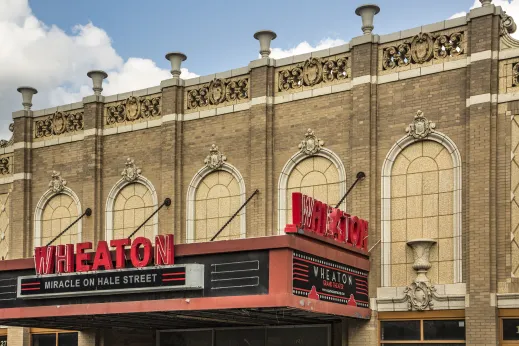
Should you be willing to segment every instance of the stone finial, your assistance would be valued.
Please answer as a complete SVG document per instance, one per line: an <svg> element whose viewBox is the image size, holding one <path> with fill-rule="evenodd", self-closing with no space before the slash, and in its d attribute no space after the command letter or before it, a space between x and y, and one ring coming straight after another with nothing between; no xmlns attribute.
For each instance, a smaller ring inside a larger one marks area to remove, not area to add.
<svg viewBox="0 0 519 346"><path fill-rule="evenodd" d="M51 176L51 180L48 185L50 190L55 194L59 193L63 191L67 183L67 181L62 178L59 172L53 171Z"/></svg>
<svg viewBox="0 0 519 346"><path fill-rule="evenodd" d="M481 2L482 6L482 7L489 6L491 5L492 1L493 0L478 0Z"/></svg>
<svg viewBox="0 0 519 346"><path fill-rule="evenodd" d="M374 16L380 12L379 6L372 4L367 4L358 7L355 12L358 16L361 16L362 20L362 26L361 28L364 34L367 35L371 34L374 28L373 22Z"/></svg>
<svg viewBox="0 0 519 346"><path fill-rule="evenodd" d="M213 143L210 149L210 154L205 158L204 162L207 167L214 170L219 168L223 166L224 162L227 160L226 156L221 153L218 148L219 147L214 144Z"/></svg>
<svg viewBox="0 0 519 346"><path fill-rule="evenodd" d="M321 140L316 137L314 131L310 129L308 129L305 135L305 138L298 146L301 152L307 155L313 155L320 151L323 145L324 145L324 141Z"/></svg>
<svg viewBox="0 0 519 346"><path fill-rule="evenodd" d="M171 52L167 54L166 54L165 58L170 61L171 65L171 71L170 71L174 79L178 79L181 73L181 63L187 59L186 55L180 52Z"/></svg>
<svg viewBox="0 0 519 346"><path fill-rule="evenodd" d="M266 58L269 57L270 53L270 47L271 41L275 39L277 36L275 32L268 30L262 30L260 31L259 31L254 34L254 38L258 40L260 44L260 49L259 53L260 53L262 58Z"/></svg>
<svg viewBox="0 0 519 346"><path fill-rule="evenodd" d="M94 71L89 71L87 74L88 77L92 79L93 83L93 87L94 95L101 95L102 89L103 91L102 84L103 80L107 78L108 76L106 72L99 70L92 70Z"/></svg>
<svg viewBox="0 0 519 346"><path fill-rule="evenodd" d="M414 121L405 129L408 134L416 139L421 139L425 138L432 132L433 132L436 127L435 123L430 121L424 116L422 111L419 109L414 117Z"/></svg>
<svg viewBox="0 0 519 346"><path fill-rule="evenodd" d="M37 90L34 88L26 86L22 86L16 90L22 94L22 105L24 106L24 110L28 111L31 109L32 105L32 98L34 94L37 94Z"/></svg>
<svg viewBox="0 0 519 346"><path fill-rule="evenodd" d="M139 176L140 175L142 170L136 166L134 160L130 159L132 158L127 158L125 165L125 167L122 172L121 174L122 178L128 182L132 182L136 180Z"/></svg>

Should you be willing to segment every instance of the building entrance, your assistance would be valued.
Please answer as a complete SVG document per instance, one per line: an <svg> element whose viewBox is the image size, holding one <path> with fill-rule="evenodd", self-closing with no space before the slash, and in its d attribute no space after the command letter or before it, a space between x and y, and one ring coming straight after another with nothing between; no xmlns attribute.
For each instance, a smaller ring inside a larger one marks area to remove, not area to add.
<svg viewBox="0 0 519 346"><path fill-rule="evenodd" d="M158 346L251 346L330 346L331 334L331 329L330 325L305 325L303 326L287 326L240 328L231 328L176 330L164 331L158 332Z"/></svg>

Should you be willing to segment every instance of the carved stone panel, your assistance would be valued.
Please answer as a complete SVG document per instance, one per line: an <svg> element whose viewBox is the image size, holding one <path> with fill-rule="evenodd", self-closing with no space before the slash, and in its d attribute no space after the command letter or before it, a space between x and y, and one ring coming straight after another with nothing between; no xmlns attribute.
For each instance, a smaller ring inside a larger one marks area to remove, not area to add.
<svg viewBox="0 0 519 346"><path fill-rule="evenodd" d="M413 68L426 66L462 58L466 55L467 43L466 33L465 29L453 29L448 31L436 33L420 33L411 38L406 39L382 45L379 51L379 70L381 74L393 73Z"/></svg>
<svg viewBox="0 0 519 346"><path fill-rule="evenodd" d="M515 92L519 91L519 58L515 58L499 62L499 93L506 93Z"/></svg>
<svg viewBox="0 0 519 346"><path fill-rule="evenodd" d="M44 117L35 119L34 128L34 139L43 139L54 136L59 136L65 134L72 135L84 129L83 114L83 110L62 112L58 111L51 115Z"/></svg>
<svg viewBox="0 0 519 346"><path fill-rule="evenodd" d="M0 156L0 178L4 176L13 174L13 157L12 155L8 156L7 155L3 156Z"/></svg>
<svg viewBox="0 0 519 346"><path fill-rule="evenodd" d="M277 88L276 93L288 93L299 92L308 89L312 89L322 87L328 85L337 84L347 82L351 79L351 62L349 56L344 54L325 58L312 57L301 63L280 67L276 69L275 76L275 81Z"/></svg>
<svg viewBox="0 0 519 346"><path fill-rule="evenodd" d="M248 101L250 96L249 94L250 90L248 76L239 77L226 79L217 78L208 83L198 85L186 88L185 91L185 111L188 113L219 107L242 103Z"/></svg>
<svg viewBox="0 0 519 346"><path fill-rule="evenodd" d="M125 100L110 103L105 106L105 127L111 127L123 125L123 124L149 120L156 117L161 116L162 103L162 98L160 94L152 95L139 97L131 96Z"/></svg>

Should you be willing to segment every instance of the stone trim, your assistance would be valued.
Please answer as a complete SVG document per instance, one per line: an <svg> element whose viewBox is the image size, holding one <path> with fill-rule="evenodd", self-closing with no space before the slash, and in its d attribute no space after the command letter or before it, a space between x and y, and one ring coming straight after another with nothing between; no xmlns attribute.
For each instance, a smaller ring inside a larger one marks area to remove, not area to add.
<svg viewBox="0 0 519 346"><path fill-rule="evenodd" d="M496 304L498 308L519 308L519 293L499 293L495 294L497 300L497 304Z"/></svg>
<svg viewBox="0 0 519 346"><path fill-rule="evenodd" d="M206 165L198 171L194 176L188 186L186 212L186 243L193 243L195 239L195 210L196 190L205 177L211 173L221 170L230 173L237 181L240 187L240 202L241 204L245 203L247 197L246 194L246 189L244 180L241 174L237 168L227 162L223 162L221 167L217 169L212 169ZM240 238L246 238L246 211L247 207L244 207L240 213Z"/></svg>
<svg viewBox="0 0 519 346"><path fill-rule="evenodd" d="M342 197L346 191L346 173L345 168L339 156L329 149L322 146L319 151L312 155L308 155L300 151L299 151L290 158L284 166L280 174L278 182L278 234L283 234L287 218L286 211L287 207L286 204L288 185L288 178L295 167L306 158L318 156L326 158L334 164L339 174L339 192ZM346 201L343 201L340 207L342 210L346 210Z"/></svg>
<svg viewBox="0 0 519 346"><path fill-rule="evenodd" d="M62 191L56 194L52 189L48 189L42 196L38 202L35 209L34 224L34 238L33 243L34 247L45 245L41 243L42 223L42 217L43 211L48 202L54 197L58 195L63 194L67 195L72 198L76 205L77 211L77 215L79 216L83 213L80 200L76 194L68 187L64 186ZM78 227L77 243L81 242L82 238L82 220L77 223Z"/></svg>
<svg viewBox="0 0 519 346"><path fill-rule="evenodd" d="M0 155L12 153L14 152L14 144L4 148L0 148Z"/></svg>
<svg viewBox="0 0 519 346"><path fill-rule="evenodd" d="M78 110L84 107L83 102L77 102L75 103L67 104L61 106L38 110L32 111L32 117L35 118L53 114L57 112L74 111Z"/></svg>
<svg viewBox="0 0 519 346"><path fill-rule="evenodd" d="M434 285L435 291L432 296L434 310L440 310L463 309L466 307L466 283L456 283L454 284L442 284ZM405 291L406 287L391 287L377 287L377 297L372 299L377 303L372 306L372 310L385 312L404 311L409 311L408 303L405 297Z"/></svg>
<svg viewBox="0 0 519 346"><path fill-rule="evenodd" d="M113 239L113 210L116 198L120 191L127 185L136 183L141 184L148 188L151 194L154 207L157 208L158 206L158 200L157 193L152 183L146 178L142 175L138 174L134 181L128 181L122 178L113 186L108 195L105 208L105 240L109 242L109 241ZM158 235L158 212L153 216L152 220L154 224L153 227L154 236Z"/></svg>
<svg viewBox="0 0 519 346"><path fill-rule="evenodd" d="M462 282L462 192L462 188L461 155L455 143L447 136L437 131L430 133L426 139L416 139L410 136L404 136L394 144L387 154L382 167L381 188L381 276L381 282L383 287L391 287L391 175L393 164L400 153L408 146L422 140L432 140L444 146L449 152L453 161L454 179L454 194L453 208L454 228L453 233L454 253L454 283L458 283Z"/></svg>
<svg viewBox="0 0 519 346"><path fill-rule="evenodd" d="M470 96L472 97L466 99L466 106L467 108L473 105L475 105L483 103L497 103L498 99L498 94L493 94L488 93L479 95Z"/></svg>
<svg viewBox="0 0 519 346"><path fill-rule="evenodd" d="M154 86L156 87L152 87L125 93L117 94L108 96L104 96L104 103L108 103L125 100L131 96L138 97L151 95L161 93L161 87L159 86Z"/></svg>

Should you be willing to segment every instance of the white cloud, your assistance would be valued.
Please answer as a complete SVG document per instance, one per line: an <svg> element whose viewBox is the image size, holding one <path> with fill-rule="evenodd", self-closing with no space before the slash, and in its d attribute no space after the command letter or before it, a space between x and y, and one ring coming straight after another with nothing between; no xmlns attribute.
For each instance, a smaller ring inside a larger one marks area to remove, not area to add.
<svg viewBox="0 0 519 346"><path fill-rule="evenodd" d="M29 85L38 89L38 94L33 97L33 110L80 101L85 96L92 94L91 81L86 75L87 70L100 69L107 71L109 76L105 82L103 94L110 95L159 85L161 80L172 78L169 70L159 68L151 59L129 58L126 62L117 54L107 33L90 22L84 25L79 24L73 27L71 36L55 25L48 26L37 19L30 8L27 0L0 0L0 79L0 139L11 137L7 126L12 120L11 115L12 111L21 109L21 95L16 92L16 88L21 85ZM198 76L183 68L181 78L190 78Z"/></svg>
<svg viewBox="0 0 519 346"><path fill-rule="evenodd" d="M270 57L275 59L279 59L295 55L303 54L311 52L341 45L346 43L346 41L339 39L326 38L322 40L315 46L310 45L309 43L305 41L300 43L296 46L288 49L276 48L271 49Z"/></svg>
<svg viewBox="0 0 519 346"><path fill-rule="evenodd" d="M519 0L492 0L492 4L496 6L501 6L504 11L509 15L513 17L517 24L519 24ZM450 17L449 19L465 16L468 12L458 12ZM479 0L474 0L473 5L469 8L472 9L477 7L481 7L481 4ZM519 30L512 35L515 39L519 39Z"/></svg>

